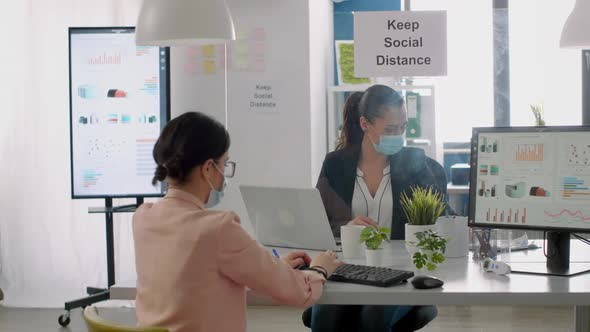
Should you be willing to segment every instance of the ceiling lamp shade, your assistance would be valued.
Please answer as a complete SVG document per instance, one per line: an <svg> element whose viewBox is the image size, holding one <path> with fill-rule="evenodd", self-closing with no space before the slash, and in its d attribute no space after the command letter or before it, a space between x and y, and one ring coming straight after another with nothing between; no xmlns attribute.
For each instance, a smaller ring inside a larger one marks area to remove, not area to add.
<svg viewBox="0 0 590 332"><path fill-rule="evenodd" d="M224 0L144 0L141 9L136 28L136 44L144 46L186 46L222 43L227 40L235 40L235 32L232 17Z"/></svg>
<svg viewBox="0 0 590 332"><path fill-rule="evenodd" d="M573 9L565 23L562 32L560 42L560 47L565 48L585 48L590 47L590 0L577 0Z"/></svg>

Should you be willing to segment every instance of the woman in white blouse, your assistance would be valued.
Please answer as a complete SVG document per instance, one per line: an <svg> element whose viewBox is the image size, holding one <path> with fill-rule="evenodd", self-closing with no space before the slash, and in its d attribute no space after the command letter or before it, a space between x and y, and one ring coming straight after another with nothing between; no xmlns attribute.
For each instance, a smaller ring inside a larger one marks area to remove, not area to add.
<svg viewBox="0 0 590 332"><path fill-rule="evenodd" d="M352 94L347 100L344 111L344 124L336 151L330 153L326 156L317 185L326 209L333 232L338 237L341 225L350 224L386 227L392 230L391 239L404 240L404 226L407 222L400 203L400 197L403 192L411 196L410 188L414 186L432 187L446 196L446 178L444 170L437 162L427 157L422 149L405 147L405 133L407 122L407 115L404 101L400 94L387 86L373 85L365 91ZM309 321L309 311L304 316L304 323L310 323L313 331L414 331L421 328L437 316L436 306L313 306L313 318Z"/></svg>

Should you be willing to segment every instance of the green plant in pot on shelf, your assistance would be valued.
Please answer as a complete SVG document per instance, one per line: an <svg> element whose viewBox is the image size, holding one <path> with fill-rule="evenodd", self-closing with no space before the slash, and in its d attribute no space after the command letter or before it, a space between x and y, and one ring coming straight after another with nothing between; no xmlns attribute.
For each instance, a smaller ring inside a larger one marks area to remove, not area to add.
<svg viewBox="0 0 590 332"><path fill-rule="evenodd" d="M420 250L414 253L412 258L413 262L417 269L421 269L425 267L428 271L432 271L436 269L437 265L445 261L445 255L444 255L447 243L447 239L440 236L435 232L431 230L428 230L423 232L419 232L415 234L417 241L408 242Z"/></svg>
<svg viewBox="0 0 590 332"><path fill-rule="evenodd" d="M404 192L401 196L401 205L408 222L405 226L405 232L406 248L412 258L419 249L415 246L408 243L410 242L418 242L416 234L421 232L425 232L429 230L436 231L436 221L442 214L447 206L444 200L444 195L436 190L431 186L425 187L411 187L411 195L409 196Z"/></svg>
<svg viewBox="0 0 590 332"><path fill-rule="evenodd" d="M538 104L530 105L530 107L535 119L535 126L545 126L546 124L545 120L544 119L544 105L542 103Z"/></svg>
<svg viewBox="0 0 590 332"><path fill-rule="evenodd" d="M381 246L384 241L389 242L389 240L391 229L382 227L378 228L367 226L362 231L360 237L360 241L365 244L366 253L367 265L374 266L382 266L383 252Z"/></svg>

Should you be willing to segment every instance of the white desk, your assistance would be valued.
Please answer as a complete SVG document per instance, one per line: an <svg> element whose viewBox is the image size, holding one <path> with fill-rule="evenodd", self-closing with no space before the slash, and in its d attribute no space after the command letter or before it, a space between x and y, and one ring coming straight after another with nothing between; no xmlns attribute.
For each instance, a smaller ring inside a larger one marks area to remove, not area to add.
<svg viewBox="0 0 590 332"><path fill-rule="evenodd" d="M319 304L361 304L384 305L392 304L407 305L502 305L510 306L517 305L537 306L552 305L575 306L575 332L590 332L590 273L572 277L556 277L515 274L500 276L482 271L478 263L474 262L469 258L449 259L434 272L423 272L416 274L430 274L442 279L445 283L442 289L415 290L410 283L388 288L382 288L334 282L327 282ZM394 268L415 271L405 250L403 241L394 241L384 249L388 253L385 258L385 265ZM135 298L135 284L121 284L111 286L111 299L122 299L127 300ZM512 253L509 258L505 256L506 261L544 261L542 248L537 250ZM572 261L590 261L590 248L576 240L571 247ZM347 261L351 263L363 264L365 259ZM287 249L280 249L279 252L287 252Z"/></svg>

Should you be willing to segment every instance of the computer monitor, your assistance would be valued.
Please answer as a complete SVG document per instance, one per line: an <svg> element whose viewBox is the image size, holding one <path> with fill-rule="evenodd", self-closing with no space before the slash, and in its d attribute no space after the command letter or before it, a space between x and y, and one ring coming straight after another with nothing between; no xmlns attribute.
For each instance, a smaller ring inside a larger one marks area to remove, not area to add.
<svg viewBox="0 0 590 332"><path fill-rule="evenodd" d="M152 154L154 145L162 129L169 119L169 52L167 48L136 46L134 27L112 27L94 28L69 28L70 99L71 193L74 198L160 197L165 191L165 187L158 183L155 187L151 183L156 167Z"/></svg>
<svg viewBox="0 0 590 332"><path fill-rule="evenodd" d="M471 147L470 192L469 223L471 227L500 228L549 231L547 248L548 256L546 264L528 265L513 267L513 271L522 268L523 272L562 275L572 275L590 270L590 264L569 264L570 233L583 232L590 232L590 126L566 126L564 127L508 127L474 128Z"/></svg>

